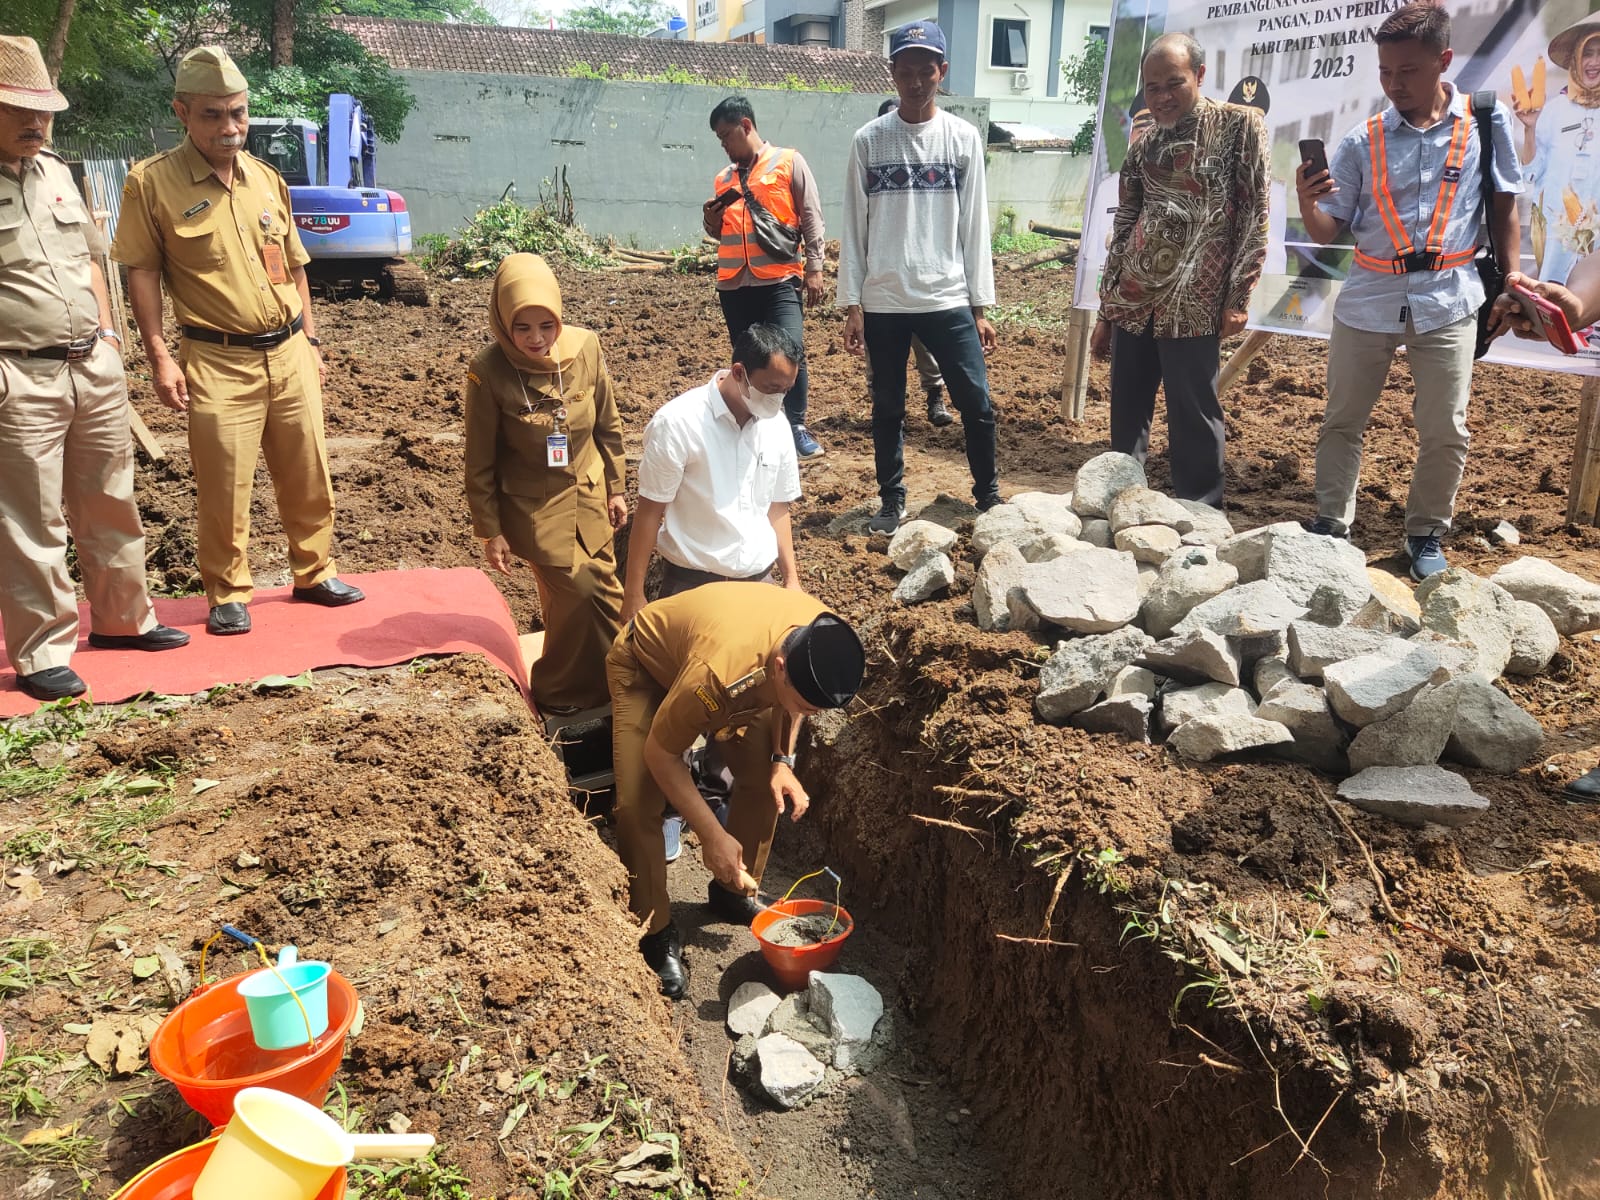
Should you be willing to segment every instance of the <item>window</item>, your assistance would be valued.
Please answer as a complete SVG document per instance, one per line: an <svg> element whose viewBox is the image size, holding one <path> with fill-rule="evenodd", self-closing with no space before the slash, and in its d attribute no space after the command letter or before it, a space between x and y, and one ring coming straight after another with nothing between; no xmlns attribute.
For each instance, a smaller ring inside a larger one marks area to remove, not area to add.
<svg viewBox="0 0 1600 1200"><path fill-rule="evenodd" d="M995 18L992 23L991 66L995 68L1017 69L1026 68L1028 64L1027 42L1029 21L1022 19L1009 19Z"/></svg>
<svg viewBox="0 0 1600 1200"><path fill-rule="evenodd" d="M1109 25L1104 25L1090 24L1086 33L1089 39L1097 39L1104 43L1109 43L1111 30Z"/></svg>

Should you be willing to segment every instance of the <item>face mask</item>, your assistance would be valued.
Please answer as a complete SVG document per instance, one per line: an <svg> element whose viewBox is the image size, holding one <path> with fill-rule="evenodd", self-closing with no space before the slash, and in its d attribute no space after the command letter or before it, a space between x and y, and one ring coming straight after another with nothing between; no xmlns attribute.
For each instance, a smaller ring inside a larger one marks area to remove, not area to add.
<svg viewBox="0 0 1600 1200"><path fill-rule="evenodd" d="M757 389L747 379L746 390L746 405L757 419L765 419L776 416L782 409L785 393L766 393Z"/></svg>

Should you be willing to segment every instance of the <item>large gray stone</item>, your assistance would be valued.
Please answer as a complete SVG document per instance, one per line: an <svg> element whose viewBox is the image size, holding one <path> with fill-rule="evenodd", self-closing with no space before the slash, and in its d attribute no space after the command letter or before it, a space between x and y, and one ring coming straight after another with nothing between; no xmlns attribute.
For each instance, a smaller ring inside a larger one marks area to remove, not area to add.
<svg viewBox="0 0 1600 1200"><path fill-rule="evenodd" d="M923 520L912 520L900 526L888 543L888 557L901 571L911 571L925 558L934 553L947 553L955 546L959 539L955 531L934 522Z"/></svg>
<svg viewBox="0 0 1600 1200"><path fill-rule="evenodd" d="M1468 642L1478 650L1478 670L1491 680L1503 672L1511 656L1511 645L1519 622L1514 598L1507 590L1456 566L1431 576L1419 584L1416 594L1421 610L1422 627L1450 639Z"/></svg>
<svg viewBox="0 0 1600 1200"><path fill-rule="evenodd" d="M943 553L933 552L926 557L908 574L902 579L895 589L894 598L902 604L909 605L921 602L948 588L955 582L956 574L954 566L949 557Z"/></svg>
<svg viewBox="0 0 1600 1200"><path fill-rule="evenodd" d="M1512 640L1512 650L1505 673L1526 676L1536 675L1546 668L1559 649L1560 637L1548 614L1538 606L1528 601L1516 600L1517 625Z"/></svg>
<svg viewBox="0 0 1600 1200"><path fill-rule="evenodd" d="M1162 693L1159 725L1164 734L1200 717L1254 715L1255 705L1248 692L1240 688L1213 682L1191 687L1169 689Z"/></svg>
<svg viewBox="0 0 1600 1200"><path fill-rule="evenodd" d="M1137 666L1128 666L1119 671L1112 679L1107 690L1107 698L1134 695L1140 695L1153 700L1157 691L1157 679L1154 673L1145 668Z"/></svg>
<svg viewBox="0 0 1600 1200"><path fill-rule="evenodd" d="M1273 535L1277 532L1304 534L1303 528L1296 522L1283 522L1260 527L1229 536L1216 546L1219 560L1235 567L1240 583L1256 582L1266 578L1267 557Z"/></svg>
<svg viewBox="0 0 1600 1200"><path fill-rule="evenodd" d="M1566 636L1600 628L1600 584L1564 570L1545 560L1534 557L1522 557L1495 572L1491 581L1504 588L1517 599L1531 602L1545 611L1560 634Z"/></svg>
<svg viewBox="0 0 1600 1200"><path fill-rule="evenodd" d="M1433 653L1444 669L1447 680L1470 674L1481 674L1480 667L1481 656L1478 648L1469 642L1449 637L1424 628L1408 640L1411 646L1424 648Z"/></svg>
<svg viewBox="0 0 1600 1200"><path fill-rule="evenodd" d="M834 1055L834 1042L824 1023L813 1016L809 1010L809 997L807 992L797 992L784 997L769 1016L763 1034L783 1034L803 1046L821 1063L830 1066Z"/></svg>
<svg viewBox="0 0 1600 1200"><path fill-rule="evenodd" d="M1544 741L1544 732L1539 722L1488 681L1478 676L1469 676L1446 684L1443 689L1453 693L1456 701L1453 731L1444 749L1445 756L1453 761L1507 775L1514 774L1541 752Z"/></svg>
<svg viewBox="0 0 1600 1200"><path fill-rule="evenodd" d="M1368 566L1367 577L1373 593L1366 604L1347 622L1352 626L1407 637L1421 629L1420 608L1410 584L1388 572Z"/></svg>
<svg viewBox="0 0 1600 1200"><path fill-rule="evenodd" d="M1197 761L1209 761L1224 754L1278 745L1292 741L1292 735L1286 727L1276 722L1235 714L1196 718L1181 725L1171 735L1169 742L1184 757Z"/></svg>
<svg viewBox="0 0 1600 1200"><path fill-rule="evenodd" d="M1091 544L1087 542L1056 531L1051 533L1037 533L1027 539L1015 543L1020 550L1024 559L1029 562L1044 562L1078 551Z"/></svg>
<svg viewBox="0 0 1600 1200"><path fill-rule="evenodd" d="M727 1026L735 1036L758 1035L762 1033L771 1014L780 1002L780 997L763 983L753 981L742 984L733 994L728 1003Z"/></svg>
<svg viewBox="0 0 1600 1200"><path fill-rule="evenodd" d="M1075 713L1089 707L1103 695L1115 676L1153 641L1141 631L1130 627L1105 635L1085 637L1063 643L1041 669L1039 694L1035 702L1035 711L1042 720L1059 724Z"/></svg>
<svg viewBox="0 0 1600 1200"><path fill-rule="evenodd" d="M1364 553L1346 540L1310 533L1296 526L1286 530L1279 525L1270 528L1265 568L1265 578L1276 584L1291 601L1322 615L1328 624L1341 624L1357 614L1371 597Z"/></svg>
<svg viewBox="0 0 1600 1200"><path fill-rule="evenodd" d="M1131 487L1147 487L1147 481L1143 466L1131 456L1116 452L1106 452L1091 458L1081 466L1074 481L1072 507L1081 518L1107 518L1113 500L1124 490Z"/></svg>
<svg viewBox="0 0 1600 1200"><path fill-rule="evenodd" d="M1428 822L1459 826L1467 823L1488 810L1490 801L1474 793L1465 779L1443 768L1435 766L1371 767L1343 781L1338 788L1339 797L1363 809L1418 828Z"/></svg>
<svg viewBox="0 0 1600 1200"><path fill-rule="evenodd" d="M1390 641L1389 636L1377 631L1345 627L1331 627L1306 620L1292 622L1288 629L1288 666L1301 679L1321 679L1324 668L1333 663L1375 652Z"/></svg>
<svg viewBox="0 0 1600 1200"><path fill-rule="evenodd" d="M1159 567L1145 562L1137 562L1138 573L1137 584L1141 607L1159 575Z"/></svg>
<svg viewBox="0 0 1600 1200"><path fill-rule="evenodd" d="M1114 534L1133 527L1147 525L1158 525L1170 527L1176 535L1193 527L1190 514L1174 500L1162 493L1146 487L1131 487L1121 492L1113 500L1107 515Z"/></svg>
<svg viewBox="0 0 1600 1200"><path fill-rule="evenodd" d="M1279 749L1288 756L1330 773L1342 774L1348 769L1347 752L1349 737L1330 709L1322 689L1287 676L1278 681L1264 696L1255 713L1260 719L1278 722L1290 731L1293 741L1291 746ZM1282 661L1264 658L1263 663Z"/></svg>
<svg viewBox="0 0 1600 1200"><path fill-rule="evenodd" d="M1033 629L1038 627L1038 617L1019 602L1027 563L1017 545L1008 542L998 545L984 555L976 575L972 600L976 619L980 629L1003 631L1015 628ZM1014 592L1018 601L1016 607L1011 606ZM1018 615L1023 619L1020 625L1015 622Z"/></svg>
<svg viewBox="0 0 1600 1200"><path fill-rule="evenodd" d="M1080 535L1080 539L1092 545L1104 548L1113 548L1113 535L1109 521L1102 518L1085 520Z"/></svg>
<svg viewBox="0 0 1600 1200"><path fill-rule="evenodd" d="M1189 527L1179 526L1180 533L1184 535L1187 544L1216 546L1235 532L1224 511L1199 501L1180 499L1176 501L1189 515Z"/></svg>
<svg viewBox="0 0 1600 1200"><path fill-rule="evenodd" d="M1222 594L1239 582L1235 567L1219 561L1214 548L1192 547L1178 551L1164 563L1141 603L1139 620L1154 637L1163 638L1198 605Z"/></svg>
<svg viewBox="0 0 1600 1200"><path fill-rule="evenodd" d="M1284 658L1276 656L1268 656L1260 659L1255 663L1252 674L1252 681L1256 696L1264 700L1281 683L1288 681L1300 682Z"/></svg>
<svg viewBox="0 0 1600 1200"><path fill-rule="evenodd" d="M1323 678L1330 705L1338 716L1349 724L1361 727L1383 720L1401 709L1426 687L1444 682L1449 674L1430 650L1396 639L1377 652L1331 664L1324 668Z"/></svg>
<svg viewBox="0 0 1600 1200"><path fill-rule="evenodd" d="M1036 491L1020 493L1011 497L1007 503L1021 511L1031 524L1042 534L1058 533L1071 538L1079 537L1082 527L1081 517L1072 509L1072 494L1061 495Z"/></svg>
<svg viewBox="0 0 1600 1200"><path fill-rule="evenodd" d="M805 1103L822 1084L825 1078L824 1067L807 1048L785 1034L771 1033L760 1038L756 1044L757 1078L763 1092L780 1108L793 1109Z"/></svg>
<svg viewBox="0 0 1600 1200"><path fill-rule="evenodd" d="M1391 716L1363 727L1351 741L1348 752L1350 770L1358 772L1372 766L1422 766L1437 762L1454 728L1456 716L1456 694L1449 683L1420 691L1406 706Z"/></svg>
<svg viewBox="0 0 1600 1200"><path fill-rule="evenodd" d="M1137 562L1160 566L1178 550L1180 545L1180 535L1172 528L1157 523L1128 527L1116 532L1113 539L1116 549L1132 554Z"/></svg>
<svg viewBox="0 0 1600 1200"><path fill-rule="evenodd" d="M1103 633L1119 629L1132 621L1139 609L1137 566L1131 556L1118 551L1091 547L1049 562L1030 564L1023 573L1022 600L1042 621L1079 633Z"/></svg>
<svg viewBox="0 0 1600 1200"><path fill-rule="evenodd" d="M824 1023L835 1042L833 1065L841 1071L852 1072L861 1070L872 1049L874 1032L884 1012L883 1000L877 990L862 977L848 974L813 972L807 985L811 1014Z"/></svg>
<svg viewBox="0 0 1600 1200"><path fill-rule="evenodd" d="M1488 537L1491 543L1498 545L1519 545L1521 538L1520 531L1510 521L1500 520L1489 532Z"/></svg>
<svg viewBox="0 0 1600 1200"><path fill-rule="evenodd" d="M1284 648L1285 632L1291 622L1306 615L1304 607L1289 600L1273 581L1263 580L1240 585L1199 604L1174 626L1173 634L1185 634L1195 629L1206 628L1227 637L1237 639L1242 662L1252 662L1261 657L1278 653Z"/></svg>
<svg viewBox="0 0 1600 1200"><path fill-rule="evenodd" d="M1149 697L1135 692L1110 697L1074 715L1069 719L1071 725L1089 732L1118 734L1132 741L1147 744L1150 740L1150 719L1154 704Z"/></svg>
<svg viewBox="0 0 1600 1200"><path fill-rule="evenodd" d="M1147 649L1137 662L1159 674L1185 682L1213 681L1232 686L1240 684L1240 664L1235 652L1226 639L1210 630L1200 629L1164 640Z"/></svg>
<svg viewBox="0 0 1600 1200"><path fill-rule="evenodd" d="M1028 518L1022 510L1009 503L1001 503L976 516L971 537L971 545L981 555L986 555L996 546L1005 542L1019 543L1033 538L1041 532Z"/></svg>

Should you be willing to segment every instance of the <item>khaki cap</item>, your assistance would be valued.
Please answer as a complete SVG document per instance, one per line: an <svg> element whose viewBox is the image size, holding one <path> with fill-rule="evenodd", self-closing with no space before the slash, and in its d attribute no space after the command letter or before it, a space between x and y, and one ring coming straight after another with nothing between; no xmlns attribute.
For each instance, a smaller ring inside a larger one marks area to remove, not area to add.
<svg viewBox="0 0 1600 1200"><path fill-rule="evenodd" d="M249 91L249 84L225 49L219 46L200 46L188 52L181 60L176 73L175 93L211 96L230 96Z"/></svg>
<svg viewBox="0 0 1600 1200"><path fill-rule="evenodd" d="M37 43L33 38L22 36L0 36L0 103L34 111L59 112L68 108L68 102L64 95L53 86Z"/></svg>

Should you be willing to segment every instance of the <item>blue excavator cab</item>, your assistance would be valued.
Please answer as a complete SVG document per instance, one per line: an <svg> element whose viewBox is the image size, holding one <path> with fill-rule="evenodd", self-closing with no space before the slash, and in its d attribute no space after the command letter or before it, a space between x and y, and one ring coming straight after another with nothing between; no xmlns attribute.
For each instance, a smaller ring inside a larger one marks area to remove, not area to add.
<svg viewBox="0 0 1600 1200"><path fill-rule="evenodd" d="M307 276L327 284L336 295L343 287L364 291L366 282L375 283L380 298L394 297L411 304L428 304L426 281L419 269L402 259L412 248L410 215L401 194L378 186L376 163L377 141L370 118L356 99L348 94L330 95L326 130L303 118L251 117L247 145L249 152L278 168L289 186L293 215L311 260Z"/></svg>

